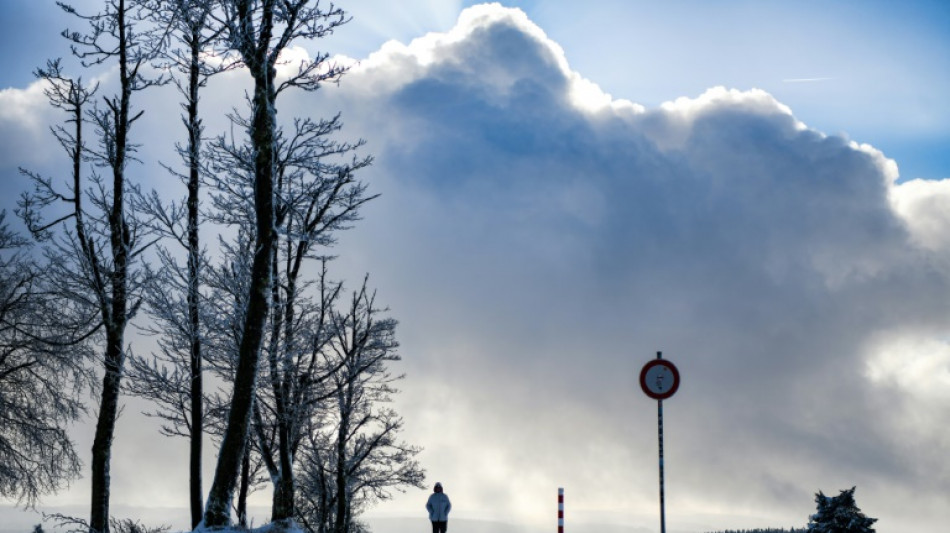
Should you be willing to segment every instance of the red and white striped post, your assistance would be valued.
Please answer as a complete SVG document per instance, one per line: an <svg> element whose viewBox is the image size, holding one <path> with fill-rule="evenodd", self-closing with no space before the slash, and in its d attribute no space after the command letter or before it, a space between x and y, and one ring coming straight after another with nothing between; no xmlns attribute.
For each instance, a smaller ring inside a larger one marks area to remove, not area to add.
<svg viewBox="0 0 950 533"><path fill-rule="evenodd" d="M558 488L558 533L563 533L564 525L564 488Z"/></svg>

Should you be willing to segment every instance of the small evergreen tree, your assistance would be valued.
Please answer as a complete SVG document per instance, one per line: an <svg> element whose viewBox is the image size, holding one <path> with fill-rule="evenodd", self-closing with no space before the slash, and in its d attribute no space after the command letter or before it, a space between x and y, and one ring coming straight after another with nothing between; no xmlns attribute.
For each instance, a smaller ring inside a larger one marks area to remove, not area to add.
<svg viewBox="0 0 950 533"><path fill-rule="evenodd" d="M33 529L31 533L45 533L45 531L42 526L42 524L36 524Z"/></svg>
<svg viewBox="0 0 950 533"><path fill-rule="evenodd" d="M826 496L820 491L816 495L817 512L810 516L807 532L812 533L874 533L873 523L878 519L867 517L856 505L854 498L855 486L847 490L842 490L839 496L833 497Z"/></svg>
<svg viewBox="0 0 950 533"><path fill-rule="evenodd" d="M798 528L793 528L789 529L769 527L764 529L760 528L750 529L727 529L723 531L718 531L714 533L806 533L806 530Z"/></svg>

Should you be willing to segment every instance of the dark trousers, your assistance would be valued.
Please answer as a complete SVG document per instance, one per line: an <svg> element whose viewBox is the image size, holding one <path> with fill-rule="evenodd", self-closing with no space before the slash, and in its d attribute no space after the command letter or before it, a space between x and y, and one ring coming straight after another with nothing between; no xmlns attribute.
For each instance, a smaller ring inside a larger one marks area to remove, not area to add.
<svg viewBox="0 0 950 533"><path fill-rule="evenodd" d="M447 521L432 521L432 533L446 533L447 529Z"/></svg>

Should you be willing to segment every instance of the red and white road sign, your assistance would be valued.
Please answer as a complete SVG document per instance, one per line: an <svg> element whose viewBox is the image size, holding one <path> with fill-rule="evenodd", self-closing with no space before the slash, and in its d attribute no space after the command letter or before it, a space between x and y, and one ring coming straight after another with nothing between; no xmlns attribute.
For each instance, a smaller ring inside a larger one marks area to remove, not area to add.
<svg viewBox="0 0 950 533"><path fill-rule="evenodd" d="M642 368L640 375L640 384L642 389L647 396L657 400L663 400L669 398L677 391L680 381L679 373L675 365L667 360L658 358L650 361Z"/></svg>

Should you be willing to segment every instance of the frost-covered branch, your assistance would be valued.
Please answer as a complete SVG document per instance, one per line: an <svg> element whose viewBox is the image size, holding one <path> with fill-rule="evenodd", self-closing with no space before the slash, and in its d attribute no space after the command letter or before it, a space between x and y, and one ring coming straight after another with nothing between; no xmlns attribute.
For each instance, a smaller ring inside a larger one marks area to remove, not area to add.
<svg viewBox="0 0 950 533"><path fill-rule="evenodd" d="M148 77L144 70L163 43L166 29L148 24L143 17L143 0L108 0L101 12L93 15L81 14L65 3L58 4L87 27L85 32L63 31L75 55L85 67L98 67L114 61L118 79L118 92L93 101L92 90L64 75L56 61L36 73L48 83L47 95L53 107L66 111L65 126L54 128L52 133L70 157L71 167L64 192L56 191L52 180L24 171L34 184L34 194L23 196L18 211L42 246L44 263L39 281L42 293L58 301L58 309L44 326L50 331L69 335L59 343L72 345L66 351L76 357L86 352L94 354L102 372L96 429L92 449L90 531L109 533L110 469L112 443L119 410L119 397L126 354L125 329L141 305L141 294L147 272L140 267L141 253L153 242L149 225L135 211L130 198L139 194L137 187L126 178L127 167L134 161L136 146L132 139L132 128L144 112L133 108L133 94L166 81L163 76ZM84 125L92 125L95 141L87 144L83 137ZM43 223L42 211L53 211L53 223Z"/></svg>
<svg viewBox="0 0 950 533"><path fill-rule="evenodd" d="M0 496L13 499L28 507L34 506L39 497L57 491L79 474L81 464L67 432L68 426L84 412L78 399L80 390L88 384L89 376L84 367L82 354L65 352L54 345L63 341L64 332L49 329L48 317L59 312L56 301L40 291L37 284L37 266L20 250L27 242L10 231L4 221L5 213L0 213L0 458Z"/></svg>

